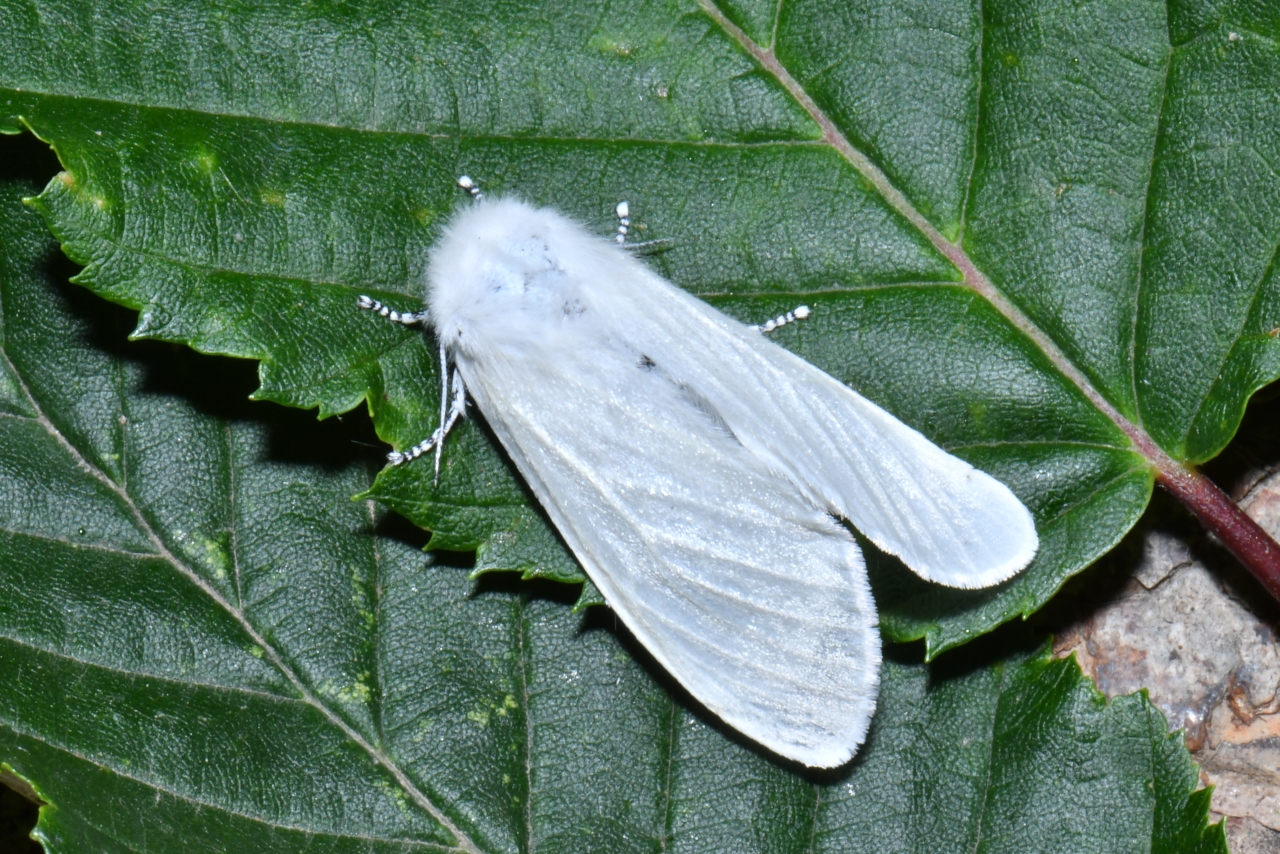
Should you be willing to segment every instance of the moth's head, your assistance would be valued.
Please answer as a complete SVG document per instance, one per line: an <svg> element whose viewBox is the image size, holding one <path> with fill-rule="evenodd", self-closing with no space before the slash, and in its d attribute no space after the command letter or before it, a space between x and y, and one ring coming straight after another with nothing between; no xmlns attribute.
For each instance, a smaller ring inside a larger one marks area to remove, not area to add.
<svg viewBox="0 0 1280 854"><path fill-rule="evenodd" d="M591 281L590 268L600 253L612 250L605 241L548 208L539 209L515 199L499 199L468 206L455 217L430 255L427 303L439 340L451 348L469 333L509 336L523 329L538 329L563 319L566 305L584 307L583 283Z"/></svg>

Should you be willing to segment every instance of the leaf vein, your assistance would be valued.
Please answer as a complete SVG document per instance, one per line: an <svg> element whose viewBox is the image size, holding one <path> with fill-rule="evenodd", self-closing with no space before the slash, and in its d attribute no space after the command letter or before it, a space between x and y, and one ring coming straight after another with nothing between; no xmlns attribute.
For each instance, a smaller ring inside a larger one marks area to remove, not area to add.
<svg viewBox="0 0 1280 854"><path fill-rule="evenodd" d="M328 722L364 751L374 763L390 774L412 802L424 810L458 841L457 849L473 854L481 854L480 849L433 801L411 781L407 775L391 758L368 742L363 736L320 700L285 661L284 657L248 619L192 568L171 552L143 514L131 495L96 466L51 422L9 356L6 346L3 356L19 385L22 393L46 430L76 461L77 465L117 495L133 515L135 523L157 550L158 555L197 588L213 603L231 616L307 703L321 712Z"/></svg>
<svg viewBox="0 0 1280 854"><path fill-rule="evenodd" d="M99 661L90 661L65 652L38 645L20 637L4 634L0 638L10 643L36 652L47 657L75 663L83 667L118 675L127 679L147 680L181 687L207 690L214 693L253 697L282 705L309 705L300 698L286 696L267 691L241 686L229 685L193 680L186 680L160 673L128 669Z"/></svg>
<svg viewBox="0 0 1280 854"><path fill-rule="evenodd" d="M1249 318L1254 312L1264 290L1262 286L1273 270L1280 255L1280 237L1273 244L1270 256L1255 284L1245 317L1230 346L1224 349L1222 358L1214 374L1215 378L1208 391L1197 407L1194 417L1187 420L1187 427L1182 436L1182 443L1185 445L1192 431L1200 419L1209 400L1213 398L1213 393L1223 381L1223 369L1246 335L1245 330Z"/></svg>
<svg viewBox="0 0 1280 854"><path fill-rule="evenodd" d="M374 697L374 719L375 731L380 745L386 744L383 710L384 689L381 658L383 617L382 607L383 567L383 556L379 537L370 537L373 553L373 576L368 585L372 600L369 611L373 614L372 627L370 674L371 689ZM377 523L377 509L375 503L367 499L364 503L370 520L370 531L374 530Z"/></svg>
<svg viewBox="0 0 1280 854"><path fill-rule="evenodd" d="M964 182L965 191L961 206L958 230L956 240L958 244L962 242L967 224L975 173L980 153L980 130L982 126L982 105L983 85L985 74L985 45L987 34L986 10L984 0L977 0L978 37L976 63L978 70L974 102L975 115L974 119L972 149L968 173Z"/></svg>
<svg viewBox="0 0 1280 854"><path fill-rule="evenodd" d="M54 743L45 736L29 732L7 721L0 724L21 737L33 740L118 777L146 787L157 792L203 809L207 809L265 826L273 829L299 833L315 839L323 838L360 840L366 842L394 842L400 845L411 846L420 850L446 852L458 849L426 841L407 839L388 839L381 837L332 831L319 831L299 826L275 822L221 805L207 802L115 768L64 745Z"/></svg>
<svg viewBox="0 0 1280 854"><path fill-rule="evenodd" d="M516 598L515 603L517 638L518 673L520 679L521 703L523 712L524 736L523 744L525 781L526 787L523 810L526 839L526 851L530 854L534 854L535 848L532 801L534 788L533 773L533 728L532 712L530 706L531 694L529 683L527 639L527 629L525 617L526 600L523 595Z"/></svg>
<svg viewBox="0 0 1280 854"><path fill-rule="evenodd" d="M994 761L996 724L999 717L1005 686L1002 684L997 688L996 701L992 706L989 729L987 731L987 749L985 757L985 773L981 794L981 801L976 811L977 819L975 827L971 854L979 854L983 837L983 828L987 814ZM1003 684L1006 674L1003 664L998 666L999 681Z"/></svg>
<svg viewBox="0 0 1280 854"><path fill-rule="evenodd" d="M809 817L810 831L806 850L806 854L815 854L818 833L820 813L822 802L823 788L819 785L813 785L814 799L813 808L810 813Z"/></svg>
<svg viewBox="0 0 1280 854"><path fill-rule="evenodd" d="M222 432L227 452L227 503L229 546L232 562L233 577L237 600L237 607L242 611L245 605L242 579L241 563L239 551L239 526L237 518L238 492L234 455L235 451L231 433L231 424L223 424Z"/></svg>
<svg viewBox="0 0 1280 854"><path fill-rule="evenodd" d="M950 451L983 448L1022 447L1074 447L1091 448L1109 451L1131 452L1131 448L1118 445L1078 440L1042 439L1029 439L1025 440L1002 440L975 442L945 445L944 449Z"/></svg>
<svg viewBox="0 0 1280 854"><path fill-rule="evenodd" d="M1105 481L1078 500L1067 505L1054 516L1043 521L1042 526L1046 528L1076 512L1089 503L1090 500L1115 484L1120 482L1134 473L1144 471L1143 467L1135 467L1126 470L1114 477Z"/></svg>
<svg viewBox="0 0 1280 854"><path fill-rule="evenodd" d="M7 534L11 536L27 538L45 542L58 543L74 549L87 549L134 559L147 560L164 560L158 553L138 552L97 543L84 543L74 542L67 538L47 535L34 532L10 528L0 528L0 533Z"/></svg>
<svg viewBox="0 0 1280 854"><path fill-rule="evenodd" d="M660 854L665 854L673 836L674 814L673 782L674 776L674 760L678 730L679 706L668 697L668 716L666 732L664 738L667 757L663 774L663 786L662 793L663 805L662 812L663 824L658 842Z"/></svg>
<svg viewBox="0 0 1280 854"><path fill-rule="evenodd" d="M668 148L721 149L735 150L780 147L795 147L824 146L823 140L794 139L730 141L720 140L667 139L646 137L571 136L509 134L466 134L459 130L444 132L431 132L401 129L354 128L321 122L212 109L151 104L119 98L94 97L33 89L18 89L11 87L0 87L0 94L20 95L73 101L80 105L94 103L145 110L198 115L221 119L250 121L285 127L316 128L337 132L359 133L361 137L403 137L470 143L503 142L569 144L603 144L650 145ZM697 57L696 50L690 50L685 65Z"/></svg>

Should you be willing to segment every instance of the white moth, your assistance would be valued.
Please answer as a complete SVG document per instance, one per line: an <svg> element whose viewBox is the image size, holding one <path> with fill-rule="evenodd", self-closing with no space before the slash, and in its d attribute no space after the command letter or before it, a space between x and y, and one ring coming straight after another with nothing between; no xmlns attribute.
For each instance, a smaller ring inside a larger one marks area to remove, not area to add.
<svg viewBox="0 0 1280 854"><path fill-rule="evenodd" d="M554 212L511 199L483 202L472 181L460 181L480 202L456 216L430 257L427 310L402 315L365 296L359 304L401 322L430 322L441 349L443 373L453 364L452 394L442 393L441 426L429 440L390 459L399 463L435 448L464 412L469 394L592 581L628 629L698 701L736 730L782 757L817 768L848 762L864 739L875 707L880 657L877 618L860 550L841 518L927 580L954 587L983 587L1005 580L1027 565L1039 546L1031 514L1006 486L945 451L849 388L762 335L795 315L759 327L747 327L669 283L623 249ZM625 203L619 206L620 241L629 223Z"/></svg>

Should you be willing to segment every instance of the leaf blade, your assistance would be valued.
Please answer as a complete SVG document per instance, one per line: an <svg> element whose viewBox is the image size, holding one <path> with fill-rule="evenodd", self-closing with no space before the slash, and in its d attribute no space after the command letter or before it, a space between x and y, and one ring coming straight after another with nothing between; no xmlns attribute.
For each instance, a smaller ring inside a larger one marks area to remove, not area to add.
<svg viewBox="0 0 1280 854"><path fill-rule="evenodd" d="M63 288L46 264L54 245L41 239L34 254L14 253L13 223L38 236L40 223L8 193L0 223L0 303L7 328L39 306L53 322L26 331L27 340L101 366L89 376L119 376L113 406L57 382L59 371L16 371L31 390L31 409L59 401L95 445L124 430L125 464L104 478L124 489L161 546L202 529L230 528L232 539L202 538L232 555L230 563L201 551L141 554L26 534L39 517L10 521L0 542L0 667L13 689L0 698L0 751L46 800L38 832L52 849L223 851L243 847L290 851L773 851L880 851L890 838L935 850L938 838L984 839L977 816L1046 828L1023 851L1087 850L1117 815L1162 814L1161 823L1138 822L1149 833L1223 852L1222 826L1206 827L1207 799L1189 796L1196 777L1183 748L1141 696L1105 705L1071 661L1050 661L1046 652L1006 659L979 656L928 665L896 655L887 663L876 730L855 765L831 779L807 779L753 752L688 704L599 613L584 625L567 606L507 577L472 585L464 571L427 560L404 532L373 527L368 505L346 499L372 472L332 422L317 427L302 413L240 403L250 377L158 343L124 344L120 313L76 289ZM1047 824L1025 806L1038 798L1110 805ZM990 798L983 768L995 760L1016 791ZM62 452L54 466L84 470L49 421L38 426ZM422 796L450 820L459 835L443 838ZM1122 751L1097 733L1143 731ZM26 423L3 417L0 437ZM192 503L207 503L209 514L192 516ZM366 688L344 692L343 677ZM144 477L148 465L171 476ZM199 476L209 466L231 476Z"/></svg>

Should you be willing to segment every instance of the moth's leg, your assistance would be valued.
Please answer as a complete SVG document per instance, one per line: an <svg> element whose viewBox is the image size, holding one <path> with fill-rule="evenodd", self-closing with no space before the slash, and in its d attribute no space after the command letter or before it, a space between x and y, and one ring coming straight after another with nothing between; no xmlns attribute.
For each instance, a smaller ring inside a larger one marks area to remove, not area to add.
<svg viewBox="0 0 1280 854"><path fill-rule="evenodd" d="M474 180L466 175L462 175L457 180L457 185L469 193L474 202L481 202L485 197Z"/></svg>
<svg viewBox="0 0 1280 854"><path fill-rule="evenodd" d="M769 333L783 326L796 321L807 319L812 312L807 305L802 305L793 310L778 316L762 324L750 326L751 330L763 333Z"/></svg>
<svg viewBox="0 0 1280 854"><path fill-rule="evenodd" d="M615 213L619 222L615 239L617 244L622 245L626 243L627 235L630 227L629 210L629 203L624 200L616 204Z"/></svg>
<svg viewBox="0 0 1280 854"><path fill-rule="evenodd" d="M664 238L644 241L637 243L627 243L627 239L631 226L631 221L629 215L629 203L625 200L618 203L615 208L615 213L619 222L615 238L615 242L621 247L635 254L641 254L656 247L660 247L671 242L671 238Z"/></svg>
<svg viewBox="0 0 1280 854"><path fill-rule="evenodd" d="M358 307L365 310L370 310L394 322L406 325L415 325L423 323L429 319L429 313L425 309L415 312L407 313L395 311L378 300L362 294L357 301Z"/></svg>
<svg viewBox="0 0 1280 854"><path fill-rule="evenodd" d="M466 415L466 389L460 373L455 367L453 373L452 384L453 392L451 396L446 396L442 410L442 425L436 429L429 438L403 452L391 452L386 456L391 465L401 465L417 458L435 449L435 478L437 483L444 441L460 419Z"/></svg>
<svg viewBox="0 0 1280 854"><path fill-rule="evenodd" d="M434 448L436 452L435 461L435 479L438 483L442 449L444 440L460 418L465 416L466 398L465 386L460 373L455 366L453 373L453 396L449 397L447 352L442 345L441 352L442 382L440 424L430 437L404 452L394 451L388 453L387 458L391 465L400 465L415 459ZM429 312L425 309L417 312L405 313L395 311L373 298L361 294L357 303L360 308L373 311L395 322L407 325L421 324L429 320Z"/></svg>
<svg viewBox="0 0 1280 854"><path fill-rule="evenodd" d="M442 342L439 349L442 382L441 393L440 426L442 431L439 442L435 445L434 476L433 483L438 483L444 439L460 417L465 416L466 398L465 384L455 363L453 371L453 392L452 399L448 404L448 411L446 415L447 388L445 384L449 366L447 349Z"/></svg>

